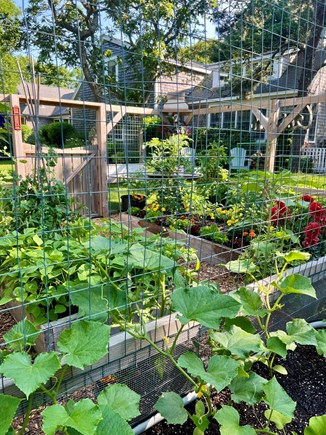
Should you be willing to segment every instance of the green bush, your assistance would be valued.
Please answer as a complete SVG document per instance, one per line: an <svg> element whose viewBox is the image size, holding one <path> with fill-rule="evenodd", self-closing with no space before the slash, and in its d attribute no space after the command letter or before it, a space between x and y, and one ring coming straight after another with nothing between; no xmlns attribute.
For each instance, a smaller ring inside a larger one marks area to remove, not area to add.
<svg viewBox="0 0 326 435"><path fill-rule="evenodd" d="M40 132L40 137L42 144L54 146L58 147L62 147L66 140L70 138L75 137L76 133L77 133L75 129L70 123L66 122L58 123L52 123L48 125L41 127Z"/></svg>

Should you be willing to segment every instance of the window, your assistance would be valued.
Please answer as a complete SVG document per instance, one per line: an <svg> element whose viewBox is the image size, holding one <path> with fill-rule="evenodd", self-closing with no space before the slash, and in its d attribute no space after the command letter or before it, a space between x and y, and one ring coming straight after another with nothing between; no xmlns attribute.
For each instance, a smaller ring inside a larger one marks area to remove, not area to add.
<svg viewBox="0 0 326 435"><path fill-rule="evenodd" d="M107 73L110 80L116 82L114 83L118 83L119 77L119 68L118 59L116 55L115 57L111 57L107 62Z"/></svg>

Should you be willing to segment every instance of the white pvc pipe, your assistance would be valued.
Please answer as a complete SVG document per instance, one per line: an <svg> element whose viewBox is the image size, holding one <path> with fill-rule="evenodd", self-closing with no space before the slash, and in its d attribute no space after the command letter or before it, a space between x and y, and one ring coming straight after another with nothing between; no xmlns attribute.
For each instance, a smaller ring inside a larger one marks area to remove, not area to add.
<svg viewBox="0 0 326 435"><path fill-rule="evenodd" d="M310 322L309 325L316 329L321 329L326 328L326 322L324 321L313 321L315 322Z"/></svg>
<svg viewBox="0 0 326 435"><path fill-rule="evenodd" d="M140 435L148 429L150 428L164 419L160 413L156 413L155 415L141 423L133 428L133 431L135 435ZM182 400L185 406L194 401L197 397L197 393L193 392L192 392L184 396ZM322 321L314 321L316 322L311 322L309 323L313 328L318 329L325 328L326 326L326 322Z"/></svg>
<svg viewBox="0 0 326 435"><path fill-rule="evenodd" d="M133 431L135 435L139 435L143 433L145 431L150 428L164 419L159 412L152 417L141 423L133 428ZM189 393L185 396L182 399L185 406L194 401L197 397L197 393L193 392L192 392L190 393Z"/></svg>

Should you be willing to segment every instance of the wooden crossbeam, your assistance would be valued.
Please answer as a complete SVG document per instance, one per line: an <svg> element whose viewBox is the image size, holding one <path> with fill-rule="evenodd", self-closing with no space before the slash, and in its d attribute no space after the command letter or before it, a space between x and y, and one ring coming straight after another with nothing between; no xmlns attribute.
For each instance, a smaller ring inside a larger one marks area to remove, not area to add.
<svg viewBox="0 0 326 435"><path fill-rule="evenodd" d="M80 172L94 157L95 159L96 154L90 154L88 158L83 162L79 165L77 167L65 180L67 184L71 182Z"/></svg>

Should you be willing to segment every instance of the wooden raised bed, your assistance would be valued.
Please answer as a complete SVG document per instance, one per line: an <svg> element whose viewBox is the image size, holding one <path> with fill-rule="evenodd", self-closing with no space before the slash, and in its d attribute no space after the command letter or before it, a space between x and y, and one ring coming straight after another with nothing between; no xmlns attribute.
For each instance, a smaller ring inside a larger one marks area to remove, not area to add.
<svg viewBox="0 0 326 435"><path fill-rule="evenodd" d="M163 228L156 224L148 222L144 220L126 213L119 214L121 222L131 228L135 228L140 227L144 228L145 234L161 234L162 236L169 237L184 243L188 247L196 249L197 254L200 261L204 261L211 264L223 264L229 262L227 261L236 260L243 252L243 248L234 249L190 234L175 232L169 229Z"/></svg>

